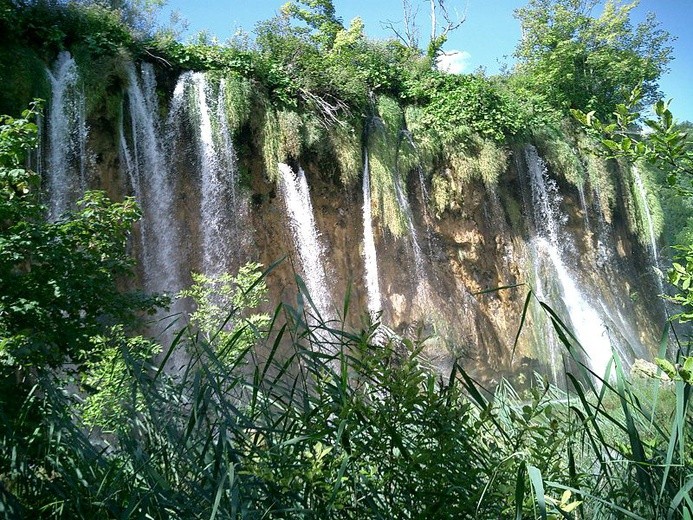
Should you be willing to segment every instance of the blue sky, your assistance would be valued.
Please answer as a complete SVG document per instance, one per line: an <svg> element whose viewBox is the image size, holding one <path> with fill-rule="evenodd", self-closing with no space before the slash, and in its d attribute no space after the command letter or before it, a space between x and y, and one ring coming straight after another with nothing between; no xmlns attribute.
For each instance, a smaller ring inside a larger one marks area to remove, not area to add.
<svg viewBox="0 0 693 520"><path fill-rule="evenodd" d="M513 17L513 10L526 4L526 0L448 0L449 5L458 5L460 12L466 13L466 21L449 39L445 50L458 52L451 57L467 73L483 66L489 74L497 73L503 64L512 65L512 55L520 34L519 22ZM693 0L642 0L634 15L635 23L643 18L647 12L654 12L662 27L678 38L674 43L674 60L670 65L671 71L659 81L666 98L674 98L671 106L677 119L693 121ZM161 16L166 18L171 11L178 11L188 23L187 37L203 30L224 41L240 28L250 33L257 22L274 16L285 0L208 0L204 2L179 0L169 0ZM399 22L402 18L402 0L334 0L337 13L346 24L357 15L365 21L367 35L376 38L387 37L390 33L381 26L386 21ZM422 41L426 41L427 19L427 2L423 0L412 0L412 4L420 5L419 20Z"/></svg>

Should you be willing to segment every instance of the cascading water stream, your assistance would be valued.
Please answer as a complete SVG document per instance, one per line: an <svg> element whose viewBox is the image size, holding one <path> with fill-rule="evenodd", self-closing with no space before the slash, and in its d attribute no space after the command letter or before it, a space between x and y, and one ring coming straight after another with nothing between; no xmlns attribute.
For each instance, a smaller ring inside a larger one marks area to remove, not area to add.
<svg viewBox="0 0 693 520"><path fill-rule="evenodd" d="M560 229L566 218L560 213L560 200L557 184L550 179L545 165L534 147L530 146L525 149L525 158L529 174L533 210L537 236L532 242L538 262L548 261L550 272L542 268L537 269L540 274L537 281L543 294L549 292L544 289L551 275L555 275L560 294L572 326L572 330L586 353L588 365L597 374L603 377L612 354L611 343L607 328L598 312L591 306L578 288L576 282L563 261L560 244Z"/></svg>
<svg viewBox="0 0 693 520"><path fill-rule="evenodd" d="M377 257L372 222L372 213L370 183L370 177L368 153L366 150L364 161L363 186L363 214L364 236L364 253L365 279L368 301L368 310L373 318L382 309L380 288L379 283Z"/></svg>
<svg viewBox="0 0 693 520"><path fill-rule="evenodd" d="M660 294L664 293L664 286L661 278L658 252L654 222L648 200L648 195L641 175L638 166L633 164L632 171L635 186L641 203L642 213L646 220L650 250L652 257L653 265L657 271L655 278Z"/></svg>
<svg viewBox="0 0 693 520"><path fill-rule="evenodd" d="M47 72L50 81L52 94L49 107L48 124L47 191L49 195L49 219L56 219L70 207L84 192L87 188L86 174L88 165L87 146L88 129L86 122L86 102L80 83L79 71L73 57L67 52L60 52L52 71Z"/></svg>
<svg viewBox="0 0 693 520"><path fill-rule="evenodd" d="M240 256L243 239L240 235L240 222L244 220L247 212L247 205L237 193L238 166L229 125L226 85L223 78L216 87L209 81L204 73L185 72L180 77L174 90L167 123L167 141L175 146L183 137L183 124L188 121L194 134L196 162L199 166L200 182L200 228L201 270L211 277L231 270L234 258Z"/></svg>
<svg viewBox="0 0 693 520"><path fill-rule="evenodd" d="M280 174L280 187L285 203L296 247L302 266L305 283L311 298L322 317L327 319L331 316L330 296L323 264L323 249L320 243L308 186L304 171L299 168L298 173L294 173L290 166L281 162L278 166Z"/></svg>
<svg viewBox="0 0 693 520"><path fill-rule="evenodd" d="M129 84L127 90L128 104L131 126L131 147L128 146L125 132L121 132L121 156L132 184L136 199L142 208L143 214L140 229L145 290L174 293L183 288L180 272L178 249L179 237L174 210L174 194L170 174L170 169L165 158L157 121L158 109L153 68L148 64L142 64L140 77L131 63L127 69Z"/></svg>
<svg viewBox="0 0 693 520"><path fill-rule="evenodd" d="M422 285L426 277L422 251L418 241L417 233L414 225L412 212L409 202L402 189L400 180L398 175L394 175L394 186L397 199L403 214L405 218L415 262L416 276L419 285Z"/></svg>
<svg viewBox="0 0 693 520"><path fill-rule="evenodd" d="M658 254L656 240L656 235L651 211L648 202L647 194L638 166L633 166L632 171L635 183L642 205L643 212L645 217L648 229L648 235L650 242L650 249L656 266L658 266Z"/></svg>
<svg viewBox="0 0 693 520"><path fill-rule="evenodd" d="M549 367L554 383L559 383L562 376L562 372L560 364L560 357L561 349L559 341L553 328L547 321L540 321L542 330L545 330L545 338L547 347L549 362ZM546 301L549 295L544 292L543 284L537 283L534 289L536 297L541 301ZM534 278L537 282L542 278L540 262L535 260L533 263ZM536 244L532 243L530 246L534 257L539 258L540 254Z"/></svg>
<svg viewBox="0 0 693 520"><path fill-rule="evenodd" d="M228 117L225 109L224 82L220 84L215 106L210 106L208 99L211 92L205 74L195 73L191 76L197 103L197 115L199 119L199 153L201 168L201 208L203 263L203 271L209 275L217 275L229 270L233 244L232 231L234 227L232 211L235 199L234 192L236 181L236 158L228 128Z"/></svg>

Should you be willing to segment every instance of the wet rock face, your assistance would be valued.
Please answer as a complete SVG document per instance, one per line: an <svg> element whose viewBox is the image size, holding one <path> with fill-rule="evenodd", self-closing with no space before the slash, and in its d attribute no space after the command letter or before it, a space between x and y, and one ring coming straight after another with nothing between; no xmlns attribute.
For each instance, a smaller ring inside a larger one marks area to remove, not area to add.
<svg viewBox="0 0 693 520"><path fill-rule="evenodd" d="M479 181L467 183L456 209L434 218L417 180L407 183L414 232L395 239L377 218L373 220L383 323L404 337L424 339L428 356L443 370L448 370L456 359L481 380L491 380L512 372L551 371L549 355L550 326L535 297L527 309L522 332L518 335L528 293L532 292L561 314L567 311L553 273L544 270L545 259L538 258L534 241L537 233L531 198L527 196L528 171L522 160L514 160L493 189ZM655 349L663 315L646 253L620 217L627 212L623 207L613 208L611 221L599 227L596 203L588 191L584 204L575 189L559 179L561 224L562 260L585 301L598 311L614 340L631 345L631 358ZM268 278L271 302L296 302L295 274L305 276L280 188L267 179L261 152L255 148L253 135L241 135L242 149L236 154L243 181L238 193L244 205L234 209L232 244L225 244L232 271L249 261L258 261L268 266L285 257ZM369 303L365 284L363 202L359 181L353 186L344 186L331 175L324 175L319 166L308 161L300 165L305 169L326 283L335 318L340 317L348 294L350 303L344 318L351 327L363 325ZM180 237L175 249L183 285L190 282L189 272L203 270L202 234L212 223L201 220L203 158L195 145L200 137L192 116L165 149L169 150L167 175L173 187L171 221L158 229L175 228ZM115 199L134 193L118 151L118 134L104 123L90 122L89 147L96 174L92 180L93 187L104 189ZM136 228L132 252L143 261Z"/></svg>

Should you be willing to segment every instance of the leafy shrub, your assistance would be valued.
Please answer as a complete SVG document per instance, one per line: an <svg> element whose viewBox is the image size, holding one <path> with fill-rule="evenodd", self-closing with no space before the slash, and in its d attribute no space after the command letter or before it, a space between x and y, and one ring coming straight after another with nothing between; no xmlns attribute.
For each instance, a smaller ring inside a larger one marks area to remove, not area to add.
<svg viewBox="0 0 693 520"><path fill-rule="evenodd" d="M508 95L482 76L470 75L453 75L432 71L422 77L414 78L408 86L407 96L422 108L423 112L421 119L424 124L434 130L444 142L457 143L464 142L473 131L483 137L503 141L505 137L515 135L521 128L519 114Z"/></svg>
<svg viewBox="0 0 693 520"><path fill-rule="evenodd" d="M192 299L196 308L189 317L191 327L200 334L209 345L214 345L215 351L221 360L230 365L235 365L238 356L254 343L256 335L266 330L270 320L269 316L259 313L249 314L249 311L266 302L267 287L261 272L262 265L250 262L241 267L235 277L228 273L212 277L197 273L192 274L193 286L180 292L179 297Z"/></svg>

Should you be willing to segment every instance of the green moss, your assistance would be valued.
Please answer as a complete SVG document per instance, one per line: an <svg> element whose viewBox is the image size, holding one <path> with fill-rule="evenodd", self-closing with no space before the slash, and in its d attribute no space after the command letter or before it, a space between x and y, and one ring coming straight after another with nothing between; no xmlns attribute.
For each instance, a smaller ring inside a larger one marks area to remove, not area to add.
<svg viewBox="0 0 693 520"><path fill-rule="evenodd" d="M292 110L285 109L277 111L278 130L280 135L279 158L280 162L284 162L289 158L298 159L302 154L304 145L303 140L303 121L299 114Z"/></svg>
<svg viewBox="0 0 693 520"><path fill-rule="evenodd" d="M449 167L439 173L432 176L432 186L430 202L437 218L441 216L444 211L448 210L456 211L460 209L463 198L461 188L461 184L456 181L453 171Z"/></svg>
<svg viewBox="0 0 693 520"><path fill-rule="evenodd" d="M449 167L441 171L438 175L434 175L432 181L432 198L431 202L435 213L438 217L447 210L459 211L462 205L466 185L476 180L482 180L487 187L494 189L502 173L508 168L509 152L504 146L492 140L476 137L463 146L451 149L447 145L443 148L446 152Z"/></svg>
<svg viewBox="0 0 693 520"><path fill-rule="evenodd" d="M251 113L252 88L249 80L235 73L231 73L226 75L221 83L225 89L226 112L228 116L229 129L236 135L247 123Z"/></svg>
<svg viewBox="0 0 693 520"><path fill-rule="evenodd" d="M536 145L541 155L550 167L551 171L564 177L568 182L577 187L583 187L586 177L586 172L578 151L578 144L571 136L575 134L570 128L566 127L559 130L547 127L543 127L535 132L533 136Z"/></svg>
<svg viewBox="0 0 693 520"><path fill-rule="evenodd" d="M50 85L47 75L46 65L33 50L23 47L13 45L0 47L0 84L2 84L2 94L0 98L0 113L5 114L19 115L30 103L35 98L47 99L50 94Z"/></svg>
<svg viewBox="0 0 693 520"><path fill-rule="evenodd" d="M409 106L405 110L405 114L406 124L409 131L415 144L418 162L418 165L429 175L440 161L442 156L442 144L440 136L425 122L424 111L421 107Z"/></svg>
<svg viewBox="0 0 693 520"><path fill-rule="evenodd" d="M305 153L309 151L321 157L330 151L327 141L327 132L325 126L315 112L309 111L300 113L302 138L301 136L303 152Z"/></svg>
<svg viewBox="0 0 693 520"><path fill-rule="evenodd" d="M485 139L481 144L478 156L479 172L482 179L487 187L495 187L500 177L508 167L509 153L507 149L495 141Z"/></svg>
<svg viewBox="0 0 693 520"><path fill-rule="evenodd" d="M613 209L616 198L616 194L615 175L607 160L597 155L586 146L582 145L581 148L587 150L584 154L587 177L590 185L598 198L599 205L606 221L611 223L613 219Z"/></svg>
<svg viewBox="0 0 693 520"><path fill-rule="evenodd" d="M522 213L522 207L519 201L504 190L503 193L503 206L510 222L511 228L516 231L520 231L523 229L525 220Z"/></svg>
<svg viewBox="0 0 693 520"><path fill-rule="evenodd" d="M328 139L331 146L334 157L340 172L340 179L344 185L350 185L356 181L363 166L362 148L361 139L362 129L358 126L353 126L349 124L343 125L333 125L327 131Z"/></svg>
<svg viewBox="0 0 693 520"><path fill-rule="evenodd" d="M397 190L399 185L402 197L406 197L406 193L397 168L397 152L404 121L404 115L400 107L393 99L383 96L378 99L377 109L379 117L374 117L371 122L368 134L368 144L370 172L373 207L373 215L380 218L382 225L396 237L404 236L406 230L406 217L399 201Z"/></svg>
<svg viewBox="0 0 693 520"><path fill-rule="evenodd" d="M649 246L651 241L650 232L650 220L652 224L652 231L657 240L661 237L664 227L664 214L657 193L655 180L651 171L642 164L638 164L631 167L630 174L634 213L633 217L636 222L635 226L640 241L643 246ZM640 188L636 179L636 170L642 184L642 191Z"/></svg>
<svg viewBox="0 0 693 520"><path fill-rule="evenodd" d="M282 138L277 113L270 106L266 106L262 114L262 118L260 138L260 144L266 175L270 180L275 181L278 179L278 163L284 159L281 155L282 143Z"/></svg>

